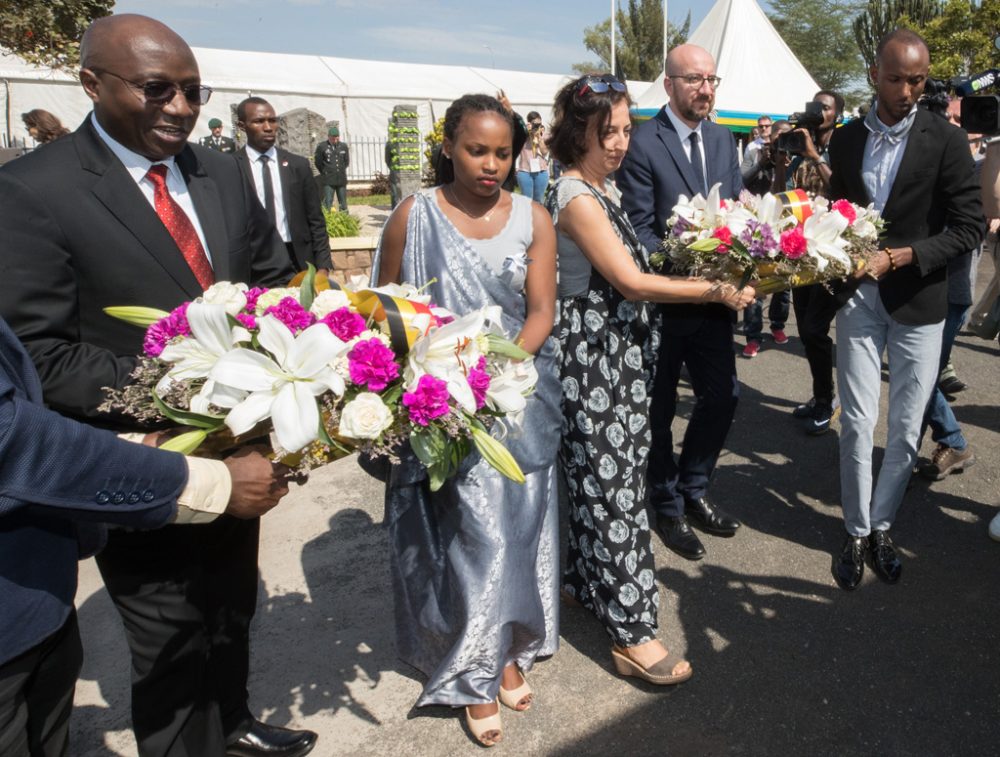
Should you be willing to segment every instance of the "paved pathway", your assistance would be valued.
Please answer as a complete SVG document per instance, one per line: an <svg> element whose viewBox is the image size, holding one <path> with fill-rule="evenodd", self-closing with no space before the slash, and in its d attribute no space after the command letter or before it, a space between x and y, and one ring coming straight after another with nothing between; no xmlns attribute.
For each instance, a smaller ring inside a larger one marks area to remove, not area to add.
<svg viewBox="0 0 1000 757"><path fill-rule="evenodd" d="M801 434L788 412L809 394L808 370L792 323L790 344L780 348L766 341L759 358L739 361L743 399L711 493L746 524L733 540L704 537L709 555L700 563L685 562L655 542L661 597L661 637L693 662L695 678L678 688L664 690L619 679L611 670L608 640L595 621L580 609L563 612L561 651L530 674L538 702L527 714L504 713L505 739L495 754L540 755L997 755L1000 742L1000 544L988 540L985 527L1000 503L1000 430L998 345L963 334L954 354L959 373L971 386L953 405L980 461L971 471L933 485L918 480L909 491L893 533L905 559L903 581L891 588L868 574L856 593L841 592L830 577L830 555L843 538L837 498L837 430L816 439ZM461 726L457 710L412 711L421 683L395 656L380 486L347 458L320 471L263 520L260 599L254 634L252 708L266 722L310 727L322 734L315 755L479 755ZM120 626L91 560L82 565L78 601L86 655L73 726L73 755L133 755L127 712L129 666ZM684 386L676 432L691 410L691 392Z"/></svg>

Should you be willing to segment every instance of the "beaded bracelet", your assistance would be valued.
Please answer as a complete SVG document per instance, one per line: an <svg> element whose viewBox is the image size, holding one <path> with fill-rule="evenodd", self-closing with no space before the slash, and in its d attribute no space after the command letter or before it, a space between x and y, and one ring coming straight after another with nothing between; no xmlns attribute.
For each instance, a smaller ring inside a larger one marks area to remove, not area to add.
<svg viewBox="0 0 1000 757"><path fill-rule="evenodd" d="M894 271L897 270L897 266L893 258L892 252L887 246L884 250L888 257L890 262L890 271Z"/></svg>

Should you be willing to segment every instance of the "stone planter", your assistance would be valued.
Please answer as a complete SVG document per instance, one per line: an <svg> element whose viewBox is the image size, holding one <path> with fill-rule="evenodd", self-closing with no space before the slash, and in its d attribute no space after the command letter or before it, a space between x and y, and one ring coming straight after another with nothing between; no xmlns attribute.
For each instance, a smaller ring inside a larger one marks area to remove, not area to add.
<svg viewBox="0 0 1000 757"><path fill-rule="evenodd" d="M372 258L378 243L378 238L373 236L356 237L330 238L330 245L333 268L330 275L339 283L344 284L354 276L364 276L367 281L371 274Z"/></svg>

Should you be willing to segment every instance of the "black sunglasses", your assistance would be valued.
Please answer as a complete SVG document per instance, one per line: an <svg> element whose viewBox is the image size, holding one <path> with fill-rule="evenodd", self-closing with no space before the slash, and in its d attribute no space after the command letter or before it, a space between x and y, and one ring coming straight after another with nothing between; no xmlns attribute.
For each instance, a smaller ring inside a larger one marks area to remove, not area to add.
<svg viewBox="0 0 1000 757"><path fill-rule="evenodd" d="M196 84L181 86L172 82L154 80L142 83L134 82L106 69L91 68L95 74L108 74L120 80L133 90L140 94L146 104L161 106L166 104L173 100L177 92L181 92L190 105L205 105L209 100L213 90L208 86Z"/></svg>
<svg viewBox="0 0 1000 757"><path fill-rule="evenodd" d="M577 95L582 97L589 92L600 94L613 90L619 92L626 92L626 86L613 75L607 74L600 76L590 76L584 77L578 90Z"/></svg>

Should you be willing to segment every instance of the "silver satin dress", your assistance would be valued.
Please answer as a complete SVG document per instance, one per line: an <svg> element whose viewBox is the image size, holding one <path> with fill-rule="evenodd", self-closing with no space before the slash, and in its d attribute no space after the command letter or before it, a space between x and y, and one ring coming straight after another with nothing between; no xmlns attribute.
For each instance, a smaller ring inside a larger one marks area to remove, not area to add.
<svg viewBox="0 0 1000 757"><path fill-rule="evenodd" d="M562 423L556 340L549 338L535 359L540 381L528 402L521 431L511 431L503 440L527 476L525 485L516 484L495 471L473 451L458 474L436 492L430 492L423 467L412 457L391 468L385 496L394 595L397 650L401 659L427 676L427 682L416 706L435 705L463 706L494 701L503 667L514 661L526 672L537 657L554 654L558 644L559 533L556 459ZM420 286L436 278L429 290L435 303L460 314L494 303L502 308L505 331L512 337L523 327L525 302L516 277L497 275L437 207L431 190L417 194L408 219L407 238L402 264L401 280ZM380 252L373 264L373 275L377 280Z"/></svg>

